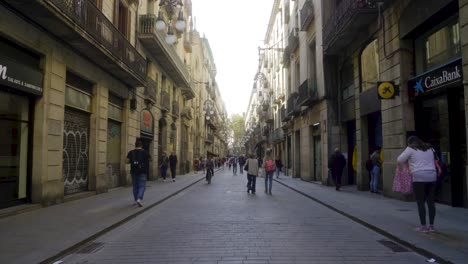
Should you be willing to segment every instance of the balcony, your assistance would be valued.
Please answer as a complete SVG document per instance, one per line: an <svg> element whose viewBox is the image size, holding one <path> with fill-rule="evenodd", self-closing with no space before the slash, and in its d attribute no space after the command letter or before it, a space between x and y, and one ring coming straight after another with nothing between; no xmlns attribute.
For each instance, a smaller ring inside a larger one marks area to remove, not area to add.
<svg viewBox="0 0 468 264"><path fill-rule="evenodd" d="M288 39L288 44L286 48L290 54L291 53L293 52L298 48L299 44L299 30L298 28L294 28L289 32Z"/></svg>
<svg viewBox="0 0 468 264"><path fill-rule="evenodd" d="M147 100L153 103L156 103L156 99L157 83L152 79L148 77L147 80L146 85L144 90L145 100Z"/></svg>
<svg viewBox="0 0 468 264"><path fill-rule="evenodd" d="M299 95L297 103L301 106L310 106L318 102L319 100L317 83L315 79L307 79L300 85L299 90Z"/></svg>
<svg viewBox="0 0 468 264"><path fill-rule="evenodd" d="M300 111L300 106L297 102L299 98L299 96L297 92L292 92L294 93L291 93L287 101L287 115L291 117L296 116Z"/></svg>
<svg viewBox="0 0 468 264"><path fill-rule="evenodd" d="M179 102L175 101L173 101L172 104L172 115L176 118L178 118L180 113L179 108Z"/></svg>
<svg viewBox="0 0 468 264"><path fill-rule="evenodd" d="M161 110L164 112L170 112L171 108L170 103L170 98L169 94L165 91L162 91L161 93L160 104Z"/></svg>
<svg viewBox="0 0 468 264"><path fill-rule="evenodd" d="M155 25L157 16L150 14L145 15L140 15L140 27L138 37L142 44L164 69L164 70L182 91L183 96L188 100L196 96L190 81L190 76L187 67L177 53L173 46L166 43L164 32L156 31Z"/></svg>
<svg viewBox="0 0 468 264"><path fill-rule="evenodd" d="M95 5L93 1L87 0L67 0L5 0L10 6L26 16L29 19L36 23L59 39L63 41L108 72L109 72L131 87L144 86L146 82L146 61L119 30L107 18Z"/></svg>
<svg viewBox="0 0 468 264"><path fill-rule="evenodd" d="M306 0L301 10L300 11L301 31L307 31L309 26L313 20L314 18L314 8L312 0Z"/></svg>
<svg viewBox="0 0 468 264"><path fill-rule="evenodd" d="M346 48L356 37L361 32L368 32L362 29L373 23L377 23L376 19L378 14L376 0L342 0L340 4L337 7L334 14L330 18L325 25L324 30L324 49L327 54L335 54Z"/></svg>
<svg viewBox="0 0 468 264"><path fill-rule="evenodd" d="M214 142L214 135L208 134L205 139L205 143L208 144L213 144Z"/></svg>

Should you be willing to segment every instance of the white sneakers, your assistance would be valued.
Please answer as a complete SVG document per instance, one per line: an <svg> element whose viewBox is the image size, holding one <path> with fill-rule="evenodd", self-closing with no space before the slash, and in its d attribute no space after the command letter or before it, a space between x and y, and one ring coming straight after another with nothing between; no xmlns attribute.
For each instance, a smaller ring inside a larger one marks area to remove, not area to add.
<svg viewBox="0 0 468 264"><path fill-rule="evenodd" d="M139 207L142 207L143 205L142 201L139 199L135 202L137 203Z"/></svg>

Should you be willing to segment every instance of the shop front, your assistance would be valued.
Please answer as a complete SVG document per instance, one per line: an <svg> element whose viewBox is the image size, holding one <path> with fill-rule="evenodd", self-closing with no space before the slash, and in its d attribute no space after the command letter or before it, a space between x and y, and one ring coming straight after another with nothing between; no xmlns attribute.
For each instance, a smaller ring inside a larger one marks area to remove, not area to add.
<svg viewBox="0 0 468 264"><path fill-rule="evenodd" d="M438 156L446 169L441 178L437 181L436 192L438 201L444 203L454 206L463 206L466 182L465 172L466 156L465 110L464 103L462 63L461 59L457 59L453 61L417 76L410 80L408 85L409 89L409 96L413 100L415 109L415 134L427 142L432 144Z"/></svg>
<svg viewBox="0 0 468 264"><path fill-rule="evenodd" d="M43 88L43 74L39 68L40 60L39 56L21 48L8 41L0 39L0 208L7 207L30 201L31 190L30 190L32 173L31 168L32 139L33 123L34 102L36 97L42 96Z"/></svg>

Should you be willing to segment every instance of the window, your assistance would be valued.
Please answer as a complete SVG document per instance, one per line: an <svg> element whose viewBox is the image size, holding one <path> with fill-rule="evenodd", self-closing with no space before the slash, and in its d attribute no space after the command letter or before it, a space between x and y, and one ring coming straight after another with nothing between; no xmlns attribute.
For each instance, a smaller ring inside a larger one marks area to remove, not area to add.
<svg viewBox="0 0 468 264"><path fill-rule="evenodd" d="M130 35L130 27L131 13L127 6L123 2L123 0L117 0L115 8L115 15L117 27L122 34L128 39Z"/></svg>
<svg viewBox="0 0 468 264"><path fill-rule="evenodd" d="M361 62L360 60L361 66L361 92L365 91L375 86L379 80L380 77L379 66L378 43L377 39L368 44L361 54Z"/></svg>
<svg viewBox="0 0 468 264"><path fill-rule="evenodd" d="M453 19L442 27L428 33L416 40L417 53L417 57L419 57L417 71L420 73L424 72L443 64L449 61L461 56L461 48L460 39L459 24L457 19Z"/></svg>

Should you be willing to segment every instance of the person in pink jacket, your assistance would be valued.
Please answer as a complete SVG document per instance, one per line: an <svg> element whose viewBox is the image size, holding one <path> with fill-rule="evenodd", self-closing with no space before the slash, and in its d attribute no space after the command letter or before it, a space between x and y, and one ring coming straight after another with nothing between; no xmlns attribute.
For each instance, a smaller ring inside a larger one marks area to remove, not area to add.
<svg viewBox="0 0 468 264"><path fill-rule="evenodd" d="M408 147L400 155L397 160L399 166L408 163L410 172L412 176L413 185L413 189L417 203L420 222L421 226L416 230L422 232L434 232L434 221L436 213L435 202L435 186L437 175L437 171L435 166L434 153L431 145L422 141L422 140L415 136L410 136L407 141ZM429 217L429 226L426 226L426 210L425 205L427 202Z"/></svg>

